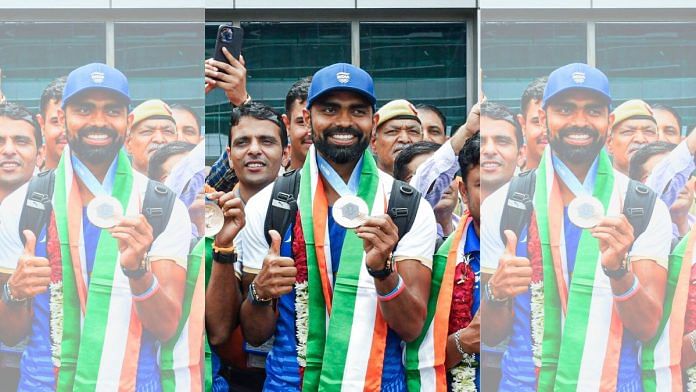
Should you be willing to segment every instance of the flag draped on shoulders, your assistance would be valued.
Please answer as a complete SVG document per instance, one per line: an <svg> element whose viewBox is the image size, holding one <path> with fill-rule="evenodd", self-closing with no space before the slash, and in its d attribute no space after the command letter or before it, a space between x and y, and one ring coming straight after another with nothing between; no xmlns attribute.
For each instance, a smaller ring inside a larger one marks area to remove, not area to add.
<svg viewBox="0 0 696 392"><path fill-rule="evenodd" d="M457 261L457 251L465 245L460 242L466 240L466 234L473 221L467 211L461 218L454 233L444 242L434 255L430 295L428 303L426 319L423 330L418 338L407 345L405 361L409 391L447 391L447 370L445 366L447 341L449 334L448 328L450 323L452 301L455 285L455 273ZM467 361L459 364L456 371L460 370L464 379L460 382L463 390L477 390L474 383L476 362Z"/></svg>

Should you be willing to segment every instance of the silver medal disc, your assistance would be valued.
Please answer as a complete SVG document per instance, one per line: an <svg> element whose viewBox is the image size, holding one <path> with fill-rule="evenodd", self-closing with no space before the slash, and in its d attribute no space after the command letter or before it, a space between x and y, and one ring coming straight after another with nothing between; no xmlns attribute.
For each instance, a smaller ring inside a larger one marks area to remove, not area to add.
<svg viewBox="0 0 696 392"><path fill-rule="evenodd" d="M214 236L222 229L224 222L224 217L222 209L218 205L216 200L206 200L205 205L205 236L210 237Z"/></svg>
<svg viewBox="0 0 696 392"><path fill-rule="evenodd" d="M368 207L365 201L356 196L344 196L335 201L332 211L332 215L335 221L344 228L352 229L357 227L364 223L365 220L369 213Z"/></svg>
<svg viewBox="0 0 696 392"><path fill-rule="evenodd" d="M586 229L592 228L596 226L604 216L604 209L602 203L597 198L590 196L581 196L576 198L568 205L568 216L572 223L581 228Z"/></svg>
<svg viewBox="0 0 696 392"><path fill-rule="evenodd" d="M123 217L123 209L119 201L115 198L111 196L97 196L88 204L87 211L87 216L90 222L91 222L96 226L103 229L107 229L116 226L120 218Z"/></svg>

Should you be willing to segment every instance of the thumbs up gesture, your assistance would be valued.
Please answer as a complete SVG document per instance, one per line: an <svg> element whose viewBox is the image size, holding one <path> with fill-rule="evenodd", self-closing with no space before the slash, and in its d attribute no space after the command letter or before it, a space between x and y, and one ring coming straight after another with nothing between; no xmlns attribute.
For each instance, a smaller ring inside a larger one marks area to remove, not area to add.
<svg viewBox="0 0 696 392"><path fill-rule="evenodd" d="M258 297L266 299L277 298L292 291L293 286L296 280L297 270L293 259L280 256L281 236L276 230L270 230L269 233L272 241L271 246L265 259L261 270L254 280L255 287Z"/></svg>
<svg viewBox="0 0 696 392"><path fill-rule="evenodd" d="M506 237L506 246L504 251L499 260L498 268L489 281L489 286L494 297L499 299L512 298L526 291L531 282L532 270L529 258L516 256L517 238L516 234L510 230L506 230L504 233Z"/></svg>
<svg viewBox="0 0 696 392"><path fill-rule="evenodd" d="M33 297L46 291L50 282L50 276L51 272L48 259L44 257L38 257L35 255L36 241L36 237L32 231L24 229L23 233L26 239L26 241L23 253L19 258L16 269L9 279L9 284L12 296L18 299L28 299Z"/></svg>

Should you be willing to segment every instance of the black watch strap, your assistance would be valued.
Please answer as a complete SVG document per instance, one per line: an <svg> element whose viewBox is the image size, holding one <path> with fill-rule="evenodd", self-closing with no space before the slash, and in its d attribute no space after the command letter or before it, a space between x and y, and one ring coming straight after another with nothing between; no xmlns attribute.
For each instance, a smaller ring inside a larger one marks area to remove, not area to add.
<svg viewBox="0 0 696 392"><path fill-rule="evenodd" d="M236 252L226 253L222 253L214 251L213 252L213 261L222 264L234 264L237 260L237 256Z"/></svg>
<svg viewBox="0 0 696 392"><path fill-rule="evenodd" d="M602 266L603 271L607 277L608 276L611 279L617 280L622 278L627 272L628 274L628 263L627 261L628 257L627 257L622 261L621 265L618 269L614 270L610 270L603 265Z"/></svg>
<svg viewBox="0 0 696 392"><path fill-rule="evenodd" d="M386 279L393 271L393 267L394 257L392 254L385 263L385 267L381 270L377 270L373 269L368 266L366 266L368 273L373 277L379 279Z"/></svg>

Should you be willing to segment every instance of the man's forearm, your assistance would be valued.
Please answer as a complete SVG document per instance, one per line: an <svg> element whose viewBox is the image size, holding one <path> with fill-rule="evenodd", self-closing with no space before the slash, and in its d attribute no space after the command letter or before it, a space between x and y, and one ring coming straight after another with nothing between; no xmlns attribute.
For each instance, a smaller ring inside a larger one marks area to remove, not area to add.
<svg viewBox="0 0 696 392"><path fill-rule="evenodd" d="M166 342L174 336L181 320L182 310L182 304L184 297L186 271L171 260L160 260L152 264L152 270L139 279L129 279L130 284L136 306L136 310L144 328L153 333L159 341ZM158 281L154 283L155 276Z"/></svg>
<svg viewBox="0 0 696 392"><path fill-rule="evenodd" d="M275 332L277 315L272 306L254 305L245 299L241 304L240 318L243 336L252 346L259 346L272 337Z"/></svg>
<svg viewBox="0 0 696 392"><path fill-rule="evenodd" d="M426 270L428 268L414 265L419 261L402 261L399 268L404 289L399 295L388 301L379 302L383 317L387 323L404 341L409 342L415 340L420 334L424 326L427 310L428 294L430 290L430 275L425 279L415 270L420 269ZM386 295L397 287L399 280L399 274L395 272L383 280L375 279L375 286L378 294Z"/></svg>
<svg viewBox="0 0 696 392"><path fill-rule="evenodd" d="M31 320L32 314L30 306L31 302L23 304L9 305L0 301L0 325L0 341L9 346L13 346L19 343L29 332L31 324Z"/></svg>
<svg viewBox="0 0 696 392"><path fill-rule="evenodd" d="M637 275L629 271L623 278L616 280L610 278L612 290L615 296L615 302L619 311L619 315L625 327L629 330L639 339L644 342L653 338L657 332L662 314L663 310L661 301L656 298L646 289L640 286L644 282L649 279L638 279L638 284L632 297L622 301L616 299L616 295L624 295L634 286Z"/></svg>
<svg viewBox="0 0 696 392"><path fill-rule="evenodd" d="M218 345L226 341L231 331L238 325L241 300L241 295L237 278L232 264L222 264L213 262L211 274L208 286L206 290L205 311L206 328L208 339L211 345Z"/></svg>

